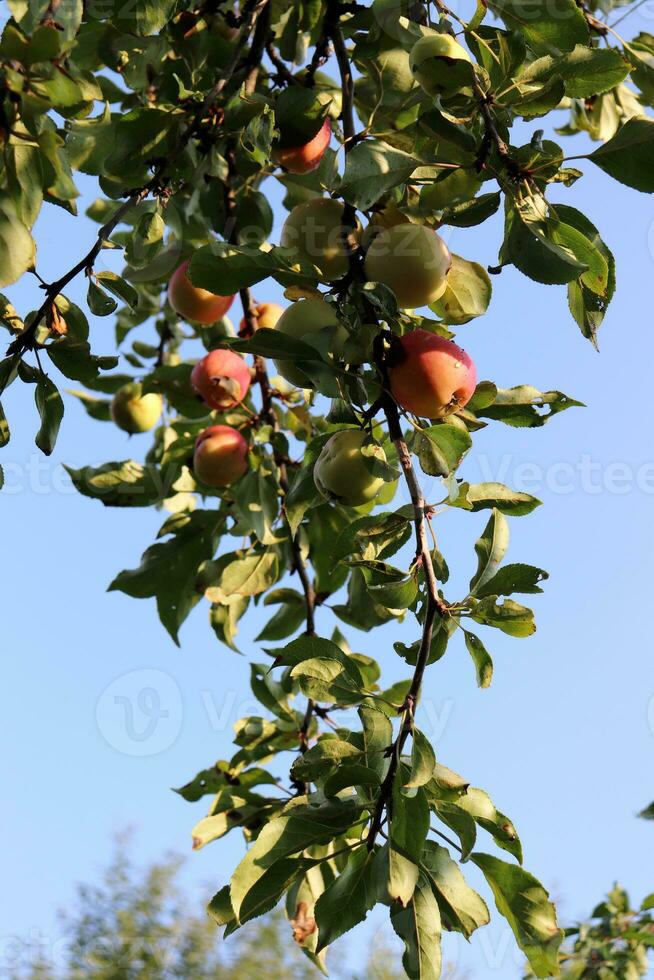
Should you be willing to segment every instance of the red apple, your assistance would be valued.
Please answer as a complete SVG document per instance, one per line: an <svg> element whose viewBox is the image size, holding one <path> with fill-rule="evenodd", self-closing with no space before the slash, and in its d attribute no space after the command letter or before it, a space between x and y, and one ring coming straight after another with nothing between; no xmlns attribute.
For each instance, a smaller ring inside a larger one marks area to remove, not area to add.
<svg viewBox="0 0 654 980"><path fill-rule="evenodd" d="M203 430L196 439L194 454L194 472L199 481L211 487L217 488L229 486L243 476L248 468L247 456L248 448L247 442L239 431L228 425L216 425Z"/></svg>
<svg viewBox="0 0 654 980"><path fill-rule="evenodd" d="M473 362L466 352L454 343L426 330L417 329L398 339L389 357L388 376L392 395L401 407L418 416L430 419L442 418L464 407L470 399L476 388L476 370Z"/></svg>
<svg viewBox="0 0 654 980"><path fill-rule="evenodd" d="M277 304L269 302L265 302L260 304L255 304L254 308L257 319L257 328L274 329L277 323L285 310ZM247 326L246 320L244 316L239 323L239 330L243 331Z"/></svg>
<svg viewBox="0 0 654 980"><path fill-rule="evenodd" d="M204 289L194 286L188 277L187 271L190 260L186 260L176 269L171 278L168 287L168 300L173 309L184 319L205 324L211 324L217 322L227 313L234 299L234 295L228 296L221 296Z"/></svg>
<svg viewBox="0 0 654 980"><path fill-rule="evenodd" d="M330 141L331 135L330 122L326 119L316 135L306 143L298 146L272 146L272 159L287 171L293 174L305 174L317 169Z"/></svg>
<svg viewBox="0 0 654 980"><path fill-rule="evenodd" d="M250 370L243 357L234 351L223 349L212 350L194 366L191 375L191 382L194 389L212 409L227 410L243 400L248 391L251 379Z"/></svg>

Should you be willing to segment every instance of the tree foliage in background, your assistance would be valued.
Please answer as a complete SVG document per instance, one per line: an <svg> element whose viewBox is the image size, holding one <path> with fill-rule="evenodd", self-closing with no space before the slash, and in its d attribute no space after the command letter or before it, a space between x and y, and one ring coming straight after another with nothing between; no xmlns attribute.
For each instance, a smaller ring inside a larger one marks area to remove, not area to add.
<svg viewBox="0 0 654 980"><path fill-rule="evenodd" d="M8 964L8 980L154 980L286 980L290 977L305 980L315 977L315 970L298 949L288 944L284 917L274 912L250 926L228 944L220 941L213 923L206 914L193 912L193 903L179 886L180 859L171 857L143 869L135 866L126 840L122 840L98 884L79 885L73 906L62 915L62 933L55 946L34 944L33 937L16 948L15 964ZM365 969L366 980L397 980L401 975L382 963L386 946L382 939ZM341 980L364 980L348 970L338 969Z"/></svg>
<svg viewBox="0 0 654 980"><path fill-rule="evenodd" d="M654 893L645 898L638 910L632 908L627 892L616 884L604 901L595 908L589 921L566 930L566 940L561 952L562 976L570 980L591 980L596 977L602 980L637 980L648 973L651 962L648 958L648 953L654 946ZM530 978L535 975L529 971L524 977Z"/></svg>
<svg viewBox="0 0 654 980"><path fill-rule="evenodd" d="M253 605L271 610L250 680L263 712L236 724L236 753L201 770L179 793L192 803L210 795L209 813L192 832L198 849L238 827L251 845L228 885L219 891L209 909L228 936L284 899L296 938L310 959L323 969L327 947L382 902L405 946L405 974L427 980L440 976L442 929L468 936L490 919L486 900L465 880L466 865L475 865L538 977L556 975L562 934L546 890L524 867L518 831L487 795L439 761L420 724L419 703L424 676L452 645L469 653L479 686L491 684L493 631L524 638L535 631L533 611L513 596L539 593L547 572L522 562L505 565L510 519L526 516L540 501L496 482L472 485L456 474L478 431L489 425L538 428L578 402L567 395L518 383L506 390L482 380L465 408L430 423L401 411L388 389L389 352L417 327L446 339L487 310L493 288L486 268L455 255L445 293L424 314L399 307L391 288L367 281L362 257L372 238L359 228L401 221L432 228L473 229L503 209L504 231L491 273L513 264L532 282L566 289L572 320L593 344L615 288L614 260L598 229L572 204L583 158L630 188L654 192L654 38L645 32L625 42L607 21L618 4L505 0L471 3L467 19L436 3L247 0L236 9L228 0L66 0L14 0L0 43L1 113L0 286L39 271L31 230L44 202L76 213L76 172L96 176L102 194L86 212L100 226L96 240L78 262L42 288L41 305L24 314L3 297L1 312L11 342L0 368L0 391L17 382L33 388L40 420L36 446L51 454L63 416L62 376L94 420L109 420L110 397L134 379L166 401L166 413L142 462L129 459L69 471L79 492L108 506L163 506L170 512L139 566L119 573L110 587L137 598L155 598L160 619L176 643L184 620L204 595L217 640L235 649L239 621ZM321 269L322 256L273 243L266 180L282 184L286 209L325 195L341 202L341 268ZM349 426L365 433L364 464L385 486L374 502L354 509L324 497L312 477L316 460L330 435ZM195 397L189 378L200 345L251 356L255 383L244 401L226 412L211 412ZM271 277L285 286L287 298L322 297L339 323L299 339L258 325L250 288ZM195 477L191 462L195 437L217 420L239 429L248 441L248 472L233 486L213 491ZM207 328L179 321L162 291L174 269L189 256L191 282L218 295L240 293L244 320L236 333L226 319ZM449 572L433 530L452 507L484 518L464 596L446 595ZM456 67L460 83L429 96L414 80L408 56L420 38L455 34L469 53ZM353 652L342 629L368 631L406 621L406 639L382 654L405 662L407 679L388 688L376 659ZM328 120L333 144L311 174L287 174L274 162L278 137L291 129L303 143ZM116 352L92 352L86 315L65 293L77 276L86 276L91 314L116 317ZM559 136L585 131L598 145L572 160L542 128L554 119ZM299 370L303 391L270 377L268 357ZM103 248L124 252L123 274L96 268ZM440 487L435 500L424 500L419 471ZM412 503L392 505L401 478ZM504 856L475 849L483 833ZM0 442L10 441L9 423L0 412Z"/></svg>

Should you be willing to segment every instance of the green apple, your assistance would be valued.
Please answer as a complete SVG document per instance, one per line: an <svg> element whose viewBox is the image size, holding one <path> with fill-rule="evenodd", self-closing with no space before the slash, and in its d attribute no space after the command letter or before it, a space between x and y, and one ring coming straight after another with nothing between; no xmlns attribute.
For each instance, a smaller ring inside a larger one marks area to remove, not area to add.
<svg viewBox="0 0 654 980"><path fill-rule="evenodd" d="M371 502L377 496L384 486L384 480L372 473L375 458L386 463L386 456L382 447L368 440L366 433L358 429L344 429L334 434L325 444L314 467L314 481L320 492L326 497L348 507L355 507ZM362 448L367 443L368 459L363 455Z"/></svg>
<svg viewBox="0 0 654 980"><path fill-rule="evenodd" d="M337 318L334 306L319 298L298 300L286 308L276 325L276 331L298 340L329 327L334 328L334 340L332 349L339 354L348 336L347 331ZM275 363L278 373L291 384L301 388L311 387L311 381L291 360L277 359Z"/></svg>
<svg viewBox="0 0 654 980"><path fill-rule="evenodd" d="M421 37L413 47L410 53L410 65L415 79L424 91L431 96L452 96L472 83L474 76L473 64L469 54L450 34L436 33Z"/></svg>
<svg viewBox="0 0 654 980"><path fill-rule="evenodd" d="M317 266L321 273L321 281L330 282L340 279L349 271L349 254L347 244L348 230L343 224L344 203L330 198L315 198L303 204L296 205L289 214L282 228L280 241L282 246L294 250L300 263Z"/></svg>
<svg viewBox="0 0 654 980"><path fill-rule="evenodd" d="M131 434L142 433L152 429L158 421L162 413L163 403L161 396L155 393L142 394L142 384L135 382L122 386L111 401L110 413L113 420L119 428Z"/></svg>
<svg viewBox="0 0 654 980"><path fill-rule="evenodd" d="M364 265L365 274L368 280L384 284L394 291L399 308L418 308L434 301L442 296L446 288L448 272L451 266L451 255L443 239L433 230L421 225L402 223L382 230L373 237L367 252Z"/></svg>

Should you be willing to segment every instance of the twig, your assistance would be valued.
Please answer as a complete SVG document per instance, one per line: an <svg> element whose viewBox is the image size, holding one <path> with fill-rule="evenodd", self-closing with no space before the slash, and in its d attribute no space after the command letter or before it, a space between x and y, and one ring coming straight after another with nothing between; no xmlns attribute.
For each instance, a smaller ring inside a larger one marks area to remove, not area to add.
<svg viewBox="0 0 654 980"><path fill-rule="evenodd" d="M495 145L498 154L510 176L515 177L519 175L519 168L511 156L509 147L498 131L495 117L491 107L493 103L492 96L484 92L479 83L475 81L474 90L479 100L479 104L485 127L485 135L478 157L478 163L480 170L485 162L491 145Z"/></svg>
<svg viewBox="0 0 654 980"><path fill-rule="evenodd" d="M420 695L425 670L430 652L436 616L445 617L449 615L447 604L440 597L426 530L426 504L402 430L397 405L389 393L383 354L383 334L379 333L376 343L376 362L382 378L382 393L380 403L387 420L389 435L395 446L402 471L410 493L414 513L417 559L423 569L427 593L419 652L410 687L402 706L402 719L399 732L392 746L389 768L380 788L367 837L367 847L371 851L383 825L392 796L394 782L405 743L412 730L414 711ZM343 100L342 117L346 155L352 147L355 133L353 107L353 79L349 58L340 26L336 23L331 34L340 72ZM359 254L351 253L351 275L355 279L361 275ZM344 220L351 221L351 216L346 207Z"/></svg>
<svg viewBox="0 0 654 980"><path fill-rule="evenodd" d="M288 530L293 571L297 572L303 591L305 604L306 636L315 636L315 620L316 594L298 543L284 512L284 522ZM230 146L225 154L228 165L228 175L224 186L225 222L225 235L233 245L240 243L236 216L236 201L233 186L236 169L234 147ZM259 387L261 398L261 408L259 418L272 426L273 430L277 430L278 422L273 403L272 391L264 357L254 355L255 381ZM247 287L239 292L246 326L241 331L241 336L248 337L253 335L257 328L257 318L250 291ZM309 698L299 733L300 750L303 754L308 748L308 735L316 706L314 700ZM286 462L273 445L273 457L279 472L279 483L283 496L287 495L289 488ZM307 791L307 785L298 783L297 788L300 795Z"/></svg>
<svg viewBox="0 0 654 980"><path fill-rule="evenodd" d="M355 138L354 111L354 81L351 66L342 31L337 18L330 35L332 40L341 78L342 96L342 108L341 117L343 125L345 152L349 149L349 143ZM329 7L338 9L338 5L334 0L330 0Z"/></svg>
<svg viewBox="0 0 654 980"><path fill-rule="evenodd" d="M266 53L274 68L279 79L283 79L287 85L302 85L301 81L293 75L275 49L270 37L266 44Z"/></svg>

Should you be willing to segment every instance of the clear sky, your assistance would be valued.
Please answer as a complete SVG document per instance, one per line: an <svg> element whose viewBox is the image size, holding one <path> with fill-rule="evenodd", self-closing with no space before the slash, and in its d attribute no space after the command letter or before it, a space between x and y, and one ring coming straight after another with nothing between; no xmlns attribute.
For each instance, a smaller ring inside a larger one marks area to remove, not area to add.
<svg viewBox="0 0 654 980"><path fill-rule="evenodd" d="M515 823L525 845L525 865L552 890L564 921L587 914L616 878L639 900L654 889L653 826L634 817L654 796L654 663L650 627L654 451L649 420L654 352L651 293L654 276L654 201L611 180L583 161L586 176L570 190L557 186L551 200L575 204L595 222L618 259L618 290L601 332L601 355L581 337L566 308L565 288L534 284L510 268L494 279L494 298L489 314L459 329L458 339L477 363L480 376L506 386L522 383L563 391L588 405L562 414L541 430L511 429L496 422L478 434L460 475L473 482L493 478L536 494L545 504L529 517L512 519L509 560L530 562L551 571L544 595L534 597L539 632L526 641L484 631L497 670L491 690L478 691L468 655L459 641L427 672L421 726L435 738L439 760L486 790ZM253 640L264 620L254 611L241 629L242 658L217 643L207 623L207 604L200 604L183 628L178 650L158 623L154 603L104 591L117 571L136 564L164 518L153 510L111 510L75 494L61 468L144 455L149 437L128 438L110 425L93 422L70 396L56 453L47 461L32 445L37 422L30 388L15 384L3 399L13 432L2 457L8 481L3 497L4 676L0 696L0 737L5 758L0 973L16 950L10 938L38 928L54 951L60 935L54 912L70 899L75 881L93 879L110 852L113 833L132 823L143 860L190 847L190 828L204 813L203 803L191 806L169 790L231 751L231 724L254 709L248 683L248 659L263 659ZM53 279L80 257L95 234L94 224L46 206L37 228L39 273ZM514 978L521 961L502 921L497 917L467 945L447 936L445 954L479 978ZM438 520L437 531L453 575L447 594L457 595L474 569L473 544L488 516L453 511ZM206 895L226 881L242 846L231 836L190 857L186 877ZM369 635L346 629L354 649L378 655L390 680L407 675L392 649L392 641L416 637L414 621ZM455 251L489 265L496 261L502 225L498 217L480 229L454 230L449 243ZM6 291L22 314L37 305L39 293L34 277ZM113 352L113 321L92 319L93 349L98 353ZM269 281L255 289L257 299L281 299L279 286ZM83 209L96 194L91 180L82 179ZM652 26L640 11L632 17L630 31ZM334 617L324 609L317 627L331 632ZM584 151L583 139L564 143L571 153ZM138 338L151 339L151 327L142 327ZM82 300L79 282L69 295ZM130 722L141 741L128 738Z"/></svg>

